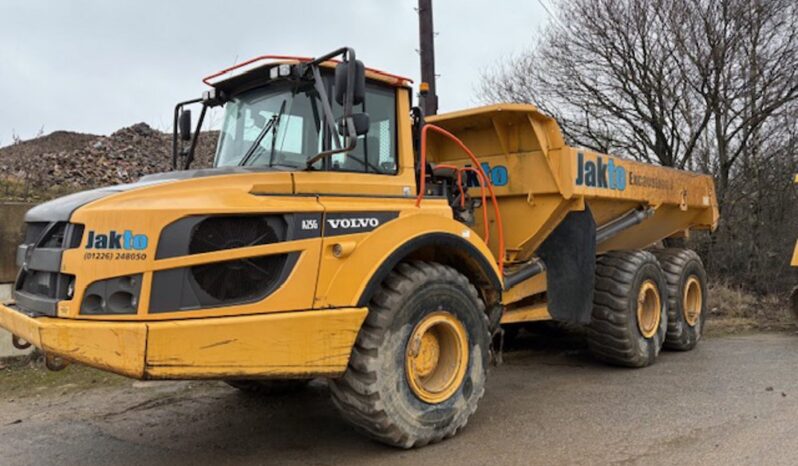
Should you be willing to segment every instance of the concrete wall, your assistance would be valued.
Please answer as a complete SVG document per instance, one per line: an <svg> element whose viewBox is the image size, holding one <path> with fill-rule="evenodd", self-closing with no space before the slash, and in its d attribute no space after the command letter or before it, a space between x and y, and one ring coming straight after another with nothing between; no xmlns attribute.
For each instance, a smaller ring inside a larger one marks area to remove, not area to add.
<svg viewBox="0 0 798 466"><path fill-rule="evenodd" d="M11 335L4 330L0 329L0 358L23 355L28 353L33 349L29 349L25 351L20 351L14 348L11 343ZM0 303L11 299L11 295L12 285L8 284L0 284Z"/></svg>
<svg viewBox="0 0 798 466"><path fill-rule="evenodd" d="M9 283L15 280L17 272L17 267L15 262L16 250L17 246L22 242L24 234L24 214L35 204L21 203L0 203L0 283Z"/></svg>
<svg viewBox="0 0 798 466"><path fill-rule="evenodd" d="M24 234L24 214L35 204L23 203L12 203L2 202L0 206L0 302L11 300L12 282L16 279L17 269L15 258L17 246L22 242ZM11 344L11 335L0 328L0 358L27 354L31 350L23 351L16 350Z"/></svg>

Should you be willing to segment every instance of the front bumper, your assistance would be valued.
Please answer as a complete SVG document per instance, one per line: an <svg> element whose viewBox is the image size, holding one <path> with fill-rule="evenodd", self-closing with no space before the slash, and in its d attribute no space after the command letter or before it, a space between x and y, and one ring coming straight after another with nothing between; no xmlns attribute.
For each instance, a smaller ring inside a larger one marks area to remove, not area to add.
<svg viewBox="0 0 798 466"><path fill-rule="evenodd" d="M354 342L367 312L367 308L344 308L226 317L147 322L132 322L92 321L28 316L11 303L0 304L0 326L31 343L46 353L96 368L140 379L197 379L338 376L345 371Z"/></svg>

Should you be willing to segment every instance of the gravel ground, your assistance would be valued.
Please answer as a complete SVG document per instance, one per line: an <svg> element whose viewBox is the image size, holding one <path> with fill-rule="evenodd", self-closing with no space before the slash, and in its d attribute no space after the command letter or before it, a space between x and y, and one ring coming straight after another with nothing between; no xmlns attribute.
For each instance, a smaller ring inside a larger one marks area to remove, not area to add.
<svg viewBox="0 0 798 466"><path fill-rule="evenodd" d="M639 370L611 368L595 362L586 354L584 347L567 336L545 340L522 336L505 354L505 364L491 370L487 395L466 429L454 439L423 449L406 451L385 447L361 437L338 417L323 381L315 381L307 391L282 397L259 397L243 394L218 382L136 382L74 366L56 375L26 368L0 371L0 462L7 465L92 464L210 464L406 464L604 464L608 463L703 464L798 464L798 335L781 333L709 338L691 353L664 352L655 366Z"/></svg>

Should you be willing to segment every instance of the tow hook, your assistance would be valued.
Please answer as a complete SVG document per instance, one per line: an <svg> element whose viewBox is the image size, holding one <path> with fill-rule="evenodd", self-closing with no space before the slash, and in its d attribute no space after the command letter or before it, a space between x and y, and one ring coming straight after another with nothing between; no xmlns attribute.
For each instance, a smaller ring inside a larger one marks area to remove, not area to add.
<svg viewBox="0 0 798 466"><path fill-rule="evenodd" d="M12 343L13 347L19 350L25 350L31 347L31 343L15 335L11 335L12 341Z"/></svg>
<svg viewBox="0 0 798 466"><path fill-rule="evenodd" d="M56 372L65 369L71 363L60 357L47 354L45 356L45 366L48 370Z"/></svg>

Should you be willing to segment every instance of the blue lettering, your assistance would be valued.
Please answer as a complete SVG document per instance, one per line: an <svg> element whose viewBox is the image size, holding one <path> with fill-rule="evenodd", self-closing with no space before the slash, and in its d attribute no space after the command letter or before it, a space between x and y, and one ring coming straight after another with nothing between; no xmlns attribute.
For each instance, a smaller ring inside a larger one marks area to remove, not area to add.
<svg viewBox="0 0 798 466"><path fill-rule="evenodd" d="M604 158L600 156L596 156L596 161L585 160L585 156L583 152L577 152L577 158L576 177L574 181L576 185L582 185L590 187L595 187L621 191L625 190L627 183L627 177L625 168L616 164L613 158L609 158L606 163Z"/></svg>
<svg viewBox="0 0 798 466"><path fill-rule="evenodd" d="M504 186L508 184L509 180L509 174L507 168L502 165L491 167L486 161L481 164L482 171L488 176L488 181L494 186ZM466 174L466 187L479 187L480 185L478 175L472 171L468 171ZM471 165L465 165L465 167L471 167Z"/></svg>
<svg viewBox="0 0 798 466"><path fill-rule="evenodd" d="M138 250L142 250L147 248L148 242L148 236L141 234L135 235L132 239L132 245L134 249Z"/></svg>
<svg viewBox="0 0 798 466"><path fill-rule="evenodd" d="M90 249L133 250L143 250L147 248L149 242L147 235L141 234L136 235L130 230L126 230L121 234L114 230L109 231L107 234L98 233L92 230L88 232L85 248Z"/></svg>
<svg viewBox="0 0 798 466"><path fill-rule="evenodd" d="M491 181L494 186L503 186L507 185L508 181L508 172L506 167L500 165L493 168L490 172Z"/></svg>

